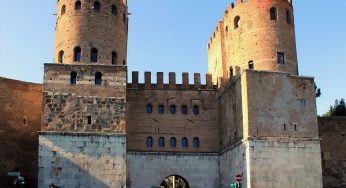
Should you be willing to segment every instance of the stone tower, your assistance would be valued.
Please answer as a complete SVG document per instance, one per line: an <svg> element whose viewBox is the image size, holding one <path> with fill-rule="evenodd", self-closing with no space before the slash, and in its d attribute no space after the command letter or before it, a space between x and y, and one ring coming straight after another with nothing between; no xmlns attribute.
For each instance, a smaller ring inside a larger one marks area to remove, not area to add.
<svg viewBox="0 0 346 188"><path fill-rule="evenodd" d="M235 5L233 2L225 11L223 20L220 21L214 33L210 39L208 44L209 66L209 73L214 74L214 82L220 84L228 78L232 76L239 75L241 71L249 69L289 73L293 75L298 75L297 57L296 48L294 26L293 8L291 0L265 0L261 1L251 0L237 0Z"/></svg>
<svg viewBox="0 0 346 188"><path fill-rule="evenodd" d="M58 0L57 16L55 38L55 42L54 63L75 64L88 64L92 63L114 65L126 65L127 49L128 23L127 16L127 0L100 0L96 1L82 0L73 1L67 0Z"/></svg>
<svg viewBox="0 0 346 188"><path fill-rule="evenodd" d="M43 103L42 132L39 133L39 164L38 187L48 187L51 183L61 187L126 187L126 139L125 130L126 124L125 117L127 68L126 64L127 42L127 2L123 0L79 0L75 1L63 0L58 0L57 11L56 36L54 58L54 64L44 64Z"/></svg>

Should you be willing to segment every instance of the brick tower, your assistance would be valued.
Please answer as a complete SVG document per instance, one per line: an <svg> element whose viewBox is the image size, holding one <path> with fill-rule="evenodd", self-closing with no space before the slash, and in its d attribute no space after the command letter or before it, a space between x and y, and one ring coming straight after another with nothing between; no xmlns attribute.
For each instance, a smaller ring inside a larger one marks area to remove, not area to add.
<svg viewBox="0 0 346 188"><path fill-rule="evenodd" d="M231 76L239 75L242 70L250 69L279 72L287 72L294 75L298 75L297 56L295 38L293 10L292 2L289 0L269 0L259 1L251 0L247 1L241 0L237 0L236 5L232 3L227 9L224 14L224 19L220 21L213 35L210 39L208 44L209 66L209 72L214 75L214 82L220 84Z"/></svg>
<svg viewBox="0 0 346 188"><path fill-rule="evenodd" d="M39 134L39 187L48 187L51 183L61 187L124 187L126 183L126 154L125 115L127 68L126 64L127 42L127 0L97 0L93 1L85 0L72 1L68 0L58 0L54 60L54 64L45 64L44 73L42 130Z"/></svg>

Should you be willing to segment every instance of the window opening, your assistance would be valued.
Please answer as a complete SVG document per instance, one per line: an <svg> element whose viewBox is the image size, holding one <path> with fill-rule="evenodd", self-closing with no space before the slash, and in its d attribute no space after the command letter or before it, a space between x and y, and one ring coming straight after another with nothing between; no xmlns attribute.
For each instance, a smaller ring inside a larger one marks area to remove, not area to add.
<svg viewBox="0 0 346 188"><path fill-rule="evenodd" d="M112 52L112 64L115 65L117 64L117 53L116 52Z"/></svg>
<svg viewBox="0 0 346 188"><path fill-rule="evenodd" d="M92 48L91 51L91 62L97 62L98 58L98 50L96 48Z"/></svg>
<svg viewBox="0 0 346 188"><path fill-rule="evenodd" d="M254 64L252 60L248 62L248 66L250 70L253 70L254 68Z"/></svg>
<svg viewBox="0 0 346 188"><path fill-rule="evenodd" d="M148 138L147 136L147 147L152 147L153 145L153 138L149 136Z"/></svg>
<svg viewBox="0 0 346 188"><path fill-rule="evenodd" d="M171 105L170 108L170 112L171 114L175 114L176 112L176 106L175 105Z"/></svg>
<svg viewBox="0 0 346 188"><path fill-rule="evenodd" d="M111 11L113 15L117 15L117 7L114 5L112 5L112 11Z"/></svg>
<svg viewBox="0 0 346 188"><path fill-rule="evenodd" d="M188 141L186 137L182 138L182 144L181 142L182 147L186 147L184 148L188 147Z"/></svg>
<svg viewBox="0 0 346 188"><path fill-rule="evenodd" d="M199 108L196 104L194 107L193 105L193 111L194 115L198 115L199 113Z"/></svg>
<svg viewBox="0 0 346 188"><path fill-rule="evenodd" d="M270 10L270 16L271 20L277 20L277 9L274 7L273 6Z"/></svg>
<svg viewBox="0 0 346 188"><path fill-rule="evenodd" d="M237 15L234 19L234 29L235 29L239 28L240 24L240 17L238 16Z"/></svg>
<svg viewBox="0 0 346 188"><path fill-rule="evenodd" d="M277 55L277 62L280 64L285 64L285 54L281 52L278 52Z"/></svg>
<svg viewBox="0 0 346 188"><path fill-rule="evenodd" d="M291 15L290 11L287 10L286 13L286 20L287 24L291 25L291 21L292 23L291 19Z"/></svg>
<svg viewBox="0 0 346 188"><path fill-rule="evenodd" d="M151 114L153 112L153 108L151 104L147 104L146 109L147 113Z"/></svg>
<svg viewBox="0 0 346 188"><path fill-rule="evenodd" d="M95 75L95 85L101 85L102 83L102 73L100 72L96 72Z"/></svg>
<svg viewBox="0 0 346 188"><path fill-rule="evenodd" d="M80 9L81 11L81 2L80 1L76 1L75 4L75 10L79 11Z"/></svg>
<svg viewBox="0 0 346 188"><path fill-rule="evenodd" d="M170 144L172 148L173 146L175 149L176 145L176 138L172 137L170 140Z"/></svg>
<svg viewBox="0 0 346 188"><path fill-rule="evenodd" d="M164 113L164 106L163 105L159 105L159 113L162 114Z"/></svg>
<svg viewBox="0 0 346 188"><path fill-rule="evenodd" d="M58 62L62 64L63 62L64 56L64 52L62 49L59 53L58 58Z"/></svg>
<svg viewBox="0 0 346 188"><path fill-rule="evenodd" d="M73 71L73 72L70 73L70 83L71 85L75 85L77 80L77 73Z"/></svg>
<svg viewBox="0 0 346 188"><path fill-rule="evenodd" d="M81 48L78 46L74 48L74 61L78 62L77 61L79 62L81 59Z"/></svg>
<svg viewBox="0 0 346 188"><path fill-rule="evenodd" d="M161 137L159 139L159 147L164 147L165 143L164 139L165 138Z"/></svg>
<svg viewBox="0 0 346 188"><path fill-rule="evenodd" d="M199 138L198 139L197 137L193 139L193 146L196 148L200 147L200 143Z"/></svg>
<svg viewBox="0 0 346 188"><path fill-rule="evenodd" d="M101 6L100 2L96 1L94 3L94 8L93 6L94 11L99 12L100 12L101 8Z"/></svg>
<svg viewBox="0 0 346 188"><path fill-rule="evenodd" d="M181 110L182 114L187 114L188 113L188 109L186 105L183 105Z"/></svg>
<svg viewBox="0 0 346 188"><path fill-rule="evenodd" d="M67 6L63 5L61 11L61 15L64 15L66 11L66 7Z"/></svg>
<svg viewBox="0 0 346 188"><path fill-rule="evenodd" d="M88 121L88 124L91 124L91 116L89 116L87 117Z"/></svg>

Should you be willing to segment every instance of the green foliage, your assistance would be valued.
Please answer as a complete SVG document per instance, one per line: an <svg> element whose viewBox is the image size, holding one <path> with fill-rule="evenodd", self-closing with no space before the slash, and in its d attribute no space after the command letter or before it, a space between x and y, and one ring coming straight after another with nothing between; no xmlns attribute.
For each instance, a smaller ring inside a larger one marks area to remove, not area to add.
<svg viewBox="0 0 346 188"><path fill-rule="evenodd" d="M342 97L340 101L336 100L334 106L330 106L330 110L324 114L325 117L338 116L346 116L346 108L345 101Z"/></svg>
<svg viewBox="0 0 346 188"><path fill-rule="evenodd" d="M315 94L316 98L320 97L322 93L321 94L321 89L319 88L318 87L316 83L314 83L315 90Z"/></svg>

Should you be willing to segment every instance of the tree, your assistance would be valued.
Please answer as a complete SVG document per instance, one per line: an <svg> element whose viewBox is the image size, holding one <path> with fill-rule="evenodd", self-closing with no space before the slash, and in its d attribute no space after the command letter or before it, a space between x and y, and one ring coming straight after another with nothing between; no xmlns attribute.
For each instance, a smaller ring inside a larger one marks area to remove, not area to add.
<svg viewBox="0 0 346 188"><path fill-rule="evenodd" d="M315 81L314 85L315 89L315 94L316 98L320 97L322 93L321 94L321 89L319 88L318 87Z"/></svg>
<svg viewBox="0 0 346 188"><path fill-rule="evenodd" d="M334 116L346 116L346 106L345 101L342 97L340 101L336 100L334 106L330 106L330 110L326 113L323 115L327 117Z"/></svg>

